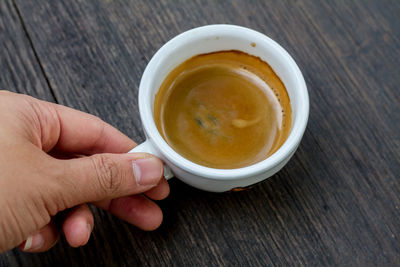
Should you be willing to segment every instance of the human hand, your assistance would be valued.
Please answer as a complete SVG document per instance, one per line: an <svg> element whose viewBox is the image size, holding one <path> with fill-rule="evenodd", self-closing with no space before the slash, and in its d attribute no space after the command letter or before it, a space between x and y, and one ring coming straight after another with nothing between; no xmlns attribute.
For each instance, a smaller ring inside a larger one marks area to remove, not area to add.
<svg viewBox="0 0 400 267"><path fill-rule="evenodd" d="M144 230L153 230L162 223L162 210L150 199L161 200L169 195L169 185L163 177L163 166L160 160L148 154L142 153L125 154L137 144L111 126L94 116L62 106L38 100L34 98L5 91L0 92L0 252L10 249L18 245L22 249L29 252L47 251L58 241L59 234L53 223L54 216L61 211L70 209L62 224L62 230L69 244L74 247L86 244L94 224L92 214L86 203L91 203Z"/></svg>

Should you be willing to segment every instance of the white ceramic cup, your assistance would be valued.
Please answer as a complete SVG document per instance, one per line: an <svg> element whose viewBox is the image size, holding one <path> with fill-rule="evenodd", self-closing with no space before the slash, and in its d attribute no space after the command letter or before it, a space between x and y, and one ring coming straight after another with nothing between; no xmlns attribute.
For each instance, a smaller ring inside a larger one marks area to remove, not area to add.
<svg viewBox="0 0 400 267"><path fill-rule="evenodd" d="M306 127L309 111L309 100L306 85L301 72L292 57L278 44L267 36L250 29L232 25L210 25L192 29L181 34L172 39L159 49L150 61L145 70L140 83L138 100L141 119L147 140L129 152L147 152L153 154L162 159L166 166L164 174L167 179L173 176L192 186L206 191L219 192L228 191L233 189L246 187L264 180L279 171L289 160L295 152L300 142ZM292 111L292 124L290 134L282 146L274 153L266 159L250 166L236 169L215 169L199 165L186 159L173 150L165 141L159 133L154 121L153 110L155 95L163 81L170 72L182 62L196 55L223 50L238 50L259 57L270 65L283 82L289 95Z"/></svg>

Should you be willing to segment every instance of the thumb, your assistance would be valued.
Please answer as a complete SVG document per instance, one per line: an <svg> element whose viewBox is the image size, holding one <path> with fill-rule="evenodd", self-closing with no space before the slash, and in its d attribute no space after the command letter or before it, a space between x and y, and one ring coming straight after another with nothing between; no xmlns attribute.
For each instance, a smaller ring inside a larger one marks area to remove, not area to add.
<svg viewBox="0 0 400 267"><path fill-rule="evenodd" d="M133 153L131 154L98 154L88 157L68 160L64 161L62 184L64 188L61 189L63 196L66 205L70 207L83 203L104 200L141 193L147 191L158 184L163 175L163 164L159 159L149 154L141 153Z"/></svg>

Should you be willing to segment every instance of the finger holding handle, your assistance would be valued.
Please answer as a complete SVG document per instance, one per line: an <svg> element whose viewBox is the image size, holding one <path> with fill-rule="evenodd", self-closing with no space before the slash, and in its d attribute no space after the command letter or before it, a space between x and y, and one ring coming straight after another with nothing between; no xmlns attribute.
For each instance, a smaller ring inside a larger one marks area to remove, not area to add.
<svg viewBox="0 0 400 267"><path fill-rule="evenodd" d="M146 141L140 144L128 152L129 153L134 153L143 152L148 153L154 155L159 158L161 157L149 140L146 140ZM168 180L173 177L174 177L174 175L169 167L164 164L164 176L166 180Z"/></svg>

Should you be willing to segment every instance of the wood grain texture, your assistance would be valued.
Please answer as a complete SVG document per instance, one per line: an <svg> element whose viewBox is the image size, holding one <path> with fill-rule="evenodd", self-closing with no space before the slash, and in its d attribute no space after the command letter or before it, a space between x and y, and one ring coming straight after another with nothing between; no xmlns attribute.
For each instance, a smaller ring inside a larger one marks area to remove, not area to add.
<svg viewBox="0 0 400 267"><path fill-rule="evenodd" d="M77 249L68 248L64 240L49 252L36 255L24 254L14 250L0 256L0 265L40 266L55 265L159 266L164 265L187 266L207 265L214 266L298 266L395 266L400 264L400 89L400 71L398 64L400 57L400 1L157 1L28 1L16 0L17 6L55 96L60 103L98 115L139 142L144 140L137 108L137 91L141 75L148 61L160 46L178 33L197 26L216 23L228 23L242 25L263 32L285 47L297 62L305 77L309 90L311 105L309 124L300 147L293 158L285 168L267 181L243 192L219 194L208 193L191 188L176 180L171 181L171 196L160 203L165 217L161 228L153 232L143 232L101 211L94 209L96 224L92 238L86 247ZM2 12L13 12L2 5Z"/></svg>
<svg viewBox="0 0 400 267"><path fill-rule="evenodd" d="M55 101L47 84L42 70L33 50L28 36L24 29L24 26L19 16L18 11L11 1L0 1L0 89L27 94L49 101Z"/></svg>

